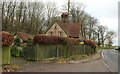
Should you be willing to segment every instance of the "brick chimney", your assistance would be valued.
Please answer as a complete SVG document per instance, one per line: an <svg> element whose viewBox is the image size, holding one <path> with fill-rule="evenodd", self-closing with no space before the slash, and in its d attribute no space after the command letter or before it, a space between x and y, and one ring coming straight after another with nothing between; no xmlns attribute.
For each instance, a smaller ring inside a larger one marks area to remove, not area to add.
<svg viewBox="0 0 120 74"><path fill-rule="evenodd" d="M67 12L63 12L61 16L61 22L65 23L68 22L68 13Z"/></svg>

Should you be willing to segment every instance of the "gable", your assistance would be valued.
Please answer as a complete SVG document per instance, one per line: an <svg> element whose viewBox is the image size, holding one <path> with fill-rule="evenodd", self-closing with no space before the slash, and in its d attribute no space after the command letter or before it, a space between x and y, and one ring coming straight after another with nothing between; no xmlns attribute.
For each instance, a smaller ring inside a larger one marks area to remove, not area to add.
<svg viewBox="0 0 120 74"><path fill-rule="evenodd" d="M33 36L22 32L17 32L15 35L15 37L19 37L22 41L26 41L30 38L33 39Z"/></svg>
<svg viewBox="0 0 120 74"><path fill-rule="evenodd" d="M74 23L68 23L58 22L54 22L53 26L52 24L50 28L49 26L49 28L46 32L45 34L49 35L51 34L47 34L54 31L55 31L55 26L57 26L57 29L62 29L62 30L67 36L66 37L78 38L81 37L81 23L80 22Z"/></svg>
<svg viewBox="0 0 120 74"><path fill-rule="evenodd" d="M15 39L18 37L20 40L20 42L23 42L22 38L17 34L14 36L14 40Z"/></svg>
<svg viewBox="0 0 120 74"><path fill-rule="evenodd" d="M61 26L56 22L49 28L49 29L46 33L47 36L48 34L49 36L50 32L54 32L53 33L54 36L58 36L58 33L61 32L62 32L63 36L66 37L67 37L67 34Z"/></svg>

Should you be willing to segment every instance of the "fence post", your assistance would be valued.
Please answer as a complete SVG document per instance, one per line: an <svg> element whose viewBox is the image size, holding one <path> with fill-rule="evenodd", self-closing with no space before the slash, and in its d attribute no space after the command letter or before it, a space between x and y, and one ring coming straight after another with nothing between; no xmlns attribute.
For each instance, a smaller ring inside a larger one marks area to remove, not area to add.
<svg viewBox="0 0 120 74"><path fill-rule="evenodd" d="M68 54L67 49L68 51L68 45L66 45L66 58L68 58Z"/></svg>
<svg viewBox="0 0 120 74"><path fill-rule="evenodd" d="M83 44L83 51L84 49L83 54L85 54L85 44Z"/></svg>
<svg viewBox="0 0 120 74"><path fill-rule="evenodd" d="M36 61L38 61L38 52L37 54L38 47L38 43L36 46L36 52L35 53L36 57Z"/></svg>
<svg viewBox="0 0 120 74"><path fill-rule="evenodd" d="M58 51L58 47L56 43L56 51L57 49L56 54L56 55L58 59L59 52Z"/></svg>

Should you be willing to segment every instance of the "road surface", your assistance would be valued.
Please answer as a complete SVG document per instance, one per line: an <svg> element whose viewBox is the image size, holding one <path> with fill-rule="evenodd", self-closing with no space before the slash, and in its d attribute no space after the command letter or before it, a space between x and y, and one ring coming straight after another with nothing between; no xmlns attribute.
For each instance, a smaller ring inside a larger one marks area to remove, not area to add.
<svg viewBox="0 0 120 74"><path fill-rule="evenodd" d="M12 58L11 63L16 64L22 65L21 66L21 70L20 68L19 72L117 72L118 70L118 51L114 50L103 50L102 53L102 57L103 56L101 59L101 54L100 54L101 52L99 52L92 56L84 60L85 61L87 60L88 62L80 62L83 60L81 60L76 63L69 63L71 64L67 63L65 64L49 63L45 63L47 64L41 63L38 61L34 62L36 61L27 61L21 58Z"/></svg>
<svg viewBox="0 0 120 74"><path fill-rule="evenodd" d="M116 50L112 49L113 50L104 50L102 51L102 55L103 61L106 66L107 68L108 66L108 69L112 72L118 72L118 56L120 56L120 54L117 53L120 53Z"/></svg>
<svg viewBox="0 0 120 74"><path fill-rule="evenodd" d="M97 60L95 61L90 62L79 64L81 63L73 64L36 64L32 65L32 64L26 66L26 67L19 71L22 72L110 72L106 66L102 63L102 60Z"/></svg>
<svg viewBox="0 0 120 74"><path fill-rule="evenodd" d="M55 63L47 64L42 64L38 62L32 62L27 64L27 63L22 65L22 69L18 71L23 72L110 72L110 70L104 65L103 60L102 58L101 60L101 55L99 51L98 53L89 58L85 59L86 60L92 60L88 62L81 62L83 63L80 62L81 60L79 62L75 63L67 64L68 63L64 64L59 64ZM14 61L19 61L19 64L21 60L19 59L18 59ZM12 62L14 62L13 60ZM24 60L23 62L25 62Z"/></svg>

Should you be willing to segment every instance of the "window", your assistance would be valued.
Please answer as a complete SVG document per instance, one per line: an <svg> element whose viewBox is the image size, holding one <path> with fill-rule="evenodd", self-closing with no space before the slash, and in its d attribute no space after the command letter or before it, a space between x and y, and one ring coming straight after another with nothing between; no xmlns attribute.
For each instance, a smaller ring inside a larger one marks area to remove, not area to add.
<svg viewBox="0 0 120 74"><path fill-rule="evenodd" d="M54 32L50 32L51 37L53 33Z"/></svg>
<svg viewBox="0 0 120 74"><path fill-rule="evenodd" d="M62 36L62 32L60 32L62 31L58 32L58 36Z"/></svg>
<svg viewBox="0 0 120 74"><path fill-rule="evenodd" d="M55 26L55 29L57 29L57 26Z"/></svg>

